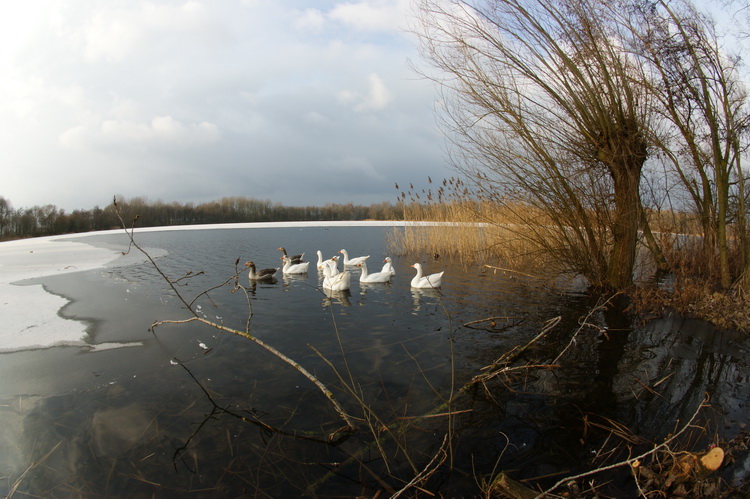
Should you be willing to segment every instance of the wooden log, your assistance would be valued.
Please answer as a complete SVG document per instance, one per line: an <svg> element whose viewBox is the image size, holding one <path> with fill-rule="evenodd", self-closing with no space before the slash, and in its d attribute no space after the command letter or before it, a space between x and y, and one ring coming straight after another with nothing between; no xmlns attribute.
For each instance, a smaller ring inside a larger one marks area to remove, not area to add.
<svg viewBox="0 0 750 499"><path fill-rule="evenodd" d="M513 479L506 474L502 472L494 478L491 484L490 491L491 496L498 496L513 499L535 499L539 494L535 491L529 488L517 481Z"/></svg>

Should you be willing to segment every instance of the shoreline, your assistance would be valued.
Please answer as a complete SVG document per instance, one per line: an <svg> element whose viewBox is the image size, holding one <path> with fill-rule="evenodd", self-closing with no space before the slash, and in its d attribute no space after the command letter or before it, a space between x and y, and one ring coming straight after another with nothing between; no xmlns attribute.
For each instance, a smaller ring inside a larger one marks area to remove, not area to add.
<svg viewBox="0 0 750 499"><path fill-rule="evenodd" d="M62 317L59 311L72 301L66 298L47 292L42 284L19 284L23 281L45 277L87 271L104 267L122 256L120 251L102 248L77 240L92 236L124 233L124 229L107 230L39 237L0 242L0 310L4 324L0 334L0 354L62 346L88 347L94 349L114 348L107 345L95 345L87 343L89 323ZM409 222L397 221L330 221L326 222L265 222L189 225L135 228L135 233L168 231L238 229L368 226L403 226Z"/></svg>
<svg viewBox="0 0 750 499"><path fill-rule="evenodd" d="M0 312L4 318L4 326L0 335L0 353L45 348L64 345L84 347L88 324L83 322L64 318L58 312L71 301L46 291L42 284L18 284L23 281L42 277L80 272L102 267L118 258L119 252L96 247L82 242L58 241L64 236L48 236L0 243Z"/></svg>

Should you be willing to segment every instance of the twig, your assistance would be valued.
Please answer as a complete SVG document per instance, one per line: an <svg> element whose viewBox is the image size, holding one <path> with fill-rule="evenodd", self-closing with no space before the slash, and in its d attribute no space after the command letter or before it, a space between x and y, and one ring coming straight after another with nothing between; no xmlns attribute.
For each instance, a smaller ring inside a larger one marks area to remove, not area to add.
<svg viewBox="0 0 750 499"><path fill-rule="evenodd" d="M472 321L463 324L463 327L474 329L478 329L490 331L490 328L480 328L474 326L477 324L481 324L489 322L493 332L500 332L523 323L524 318L514 317L495 316L486 318ZM498 320L503 320L508 321L512 319L516 321L508 324L498 329L494 329Z"/></svg>
<svg viewBox="0 0 750 499"><path fill-rule="evenodd" d="M603 309L617 296L622 293L620 292L614 294L603 302L600 303L589 311L587 315L580 321L580 326L573 335L566 346L551 363L556 364L569 348L575 341L579 333L587 326L599 328L599 327L589 323L588 320L593 314Z"/></svg>
<svg viewBox="0 0 750 499"><path fill-rule="evenodd" d="M448 434L446 434L440 447L432 458L420 473L419 473L408 483L394 494L390 497L393 499L400 497L405 492L420 482L424 482L426 480L444 463L448 456L446 448L448 445Z"/></svg>
<svg viewBox="0 0 750 499"><path fill-rule="evenodd" d="M14 482L5 498L10 499L15 493L28 473L34 468L42 464L62 443L62 440L56 444L42 457L38 460L31 463L24 471L18 479Z"/></svg>
<svg viewBox="0 0 750 499"><path fill-rule="evenodd" d="M709 399L707 394L704 399L698 406L692 416L684 426L660 444L656 446L652 449L641 454L613 464L576 475L567 477L557 482L553 486L536 496L535 499L542 499L563 484L606 471L625 466L630 466L637 461L639 461L652 454L669 445L673 441L690 428L697 417L701 409L706 407Z"/></svg>
<svg viewBox="0 0 750 499"><path fill-rule="evenodd" d="M281 360L294 368L318 388L333 406L336 411L346 424L348 432L356 432L356 427L352 422L349 416L336 399L332 392L316 377L297 362L285 355L275 348L251 334L249 330L241 331L211 321L199 316L192 306L192 302L188 303L174 284L161 269L150 255L134 241L134 233L135 219L129 232L122 219L115 198L113 202L116 214L130 240L130 244L144 254L156 270L169 285L179 300L183 303L194 317L181 321L164 321L152 323L152 332L157 325L167 323L185 323L195 321L205 324L215 329L243 337L252 341L274 355Z"/></svg>
<svg viewBox="0 0 750 499"><path fill-rule="evenodd" d="M490 365L483 368L482 370L493 370L498 366L502 364L508 365L516 359L534 344L548 333L561 322L562 318L560 315L546 321L542 329L538 335L521 347L515 347L501 356ZM464 387L464 389L473 384L482 381L482 377L490 376L491 372L486 374L476 376L468 383Z"/></svg>
<svg viewBox="0 0 750 499"><path fill-rule="evenodd" d="M460 414L468 413L473 412L473 409L466 409L464 410L460 410L456 411L433 414L416 416L403 416L396 418L399 420L411 420L418 419L420 420L433 418L454 416Z"/></svg>
<svg viewBox="0 0 750 499"><path fill-rule="evenodd" d="M494 322L498 320L520 319L518 317L498 316L491 316L493 317L489 317L482 319L476 320L468 322L463 325L464 327L469 326L475 324L486 322Z"/></svg>
<svg viewBox="0 0 750 499"><path fill-rule="evenodd" d="M544 280L545 278L538 276L530 274L525 273L511 269L493 266L492 265L484 264L483 266L494 270L495 272L500 271L508 272L540 280Z"/></svg>
<svg viewBox="0 0 750 499"><path fill-rule="evenodd" d="M244 422L248 422L257 426L268 432L291 437L297 439L313 441L333 445L340 443L342 438L349 436L344 434L335 441L330 437L323 439L308 435L301 432L284 430L270 425L260 420L253 409L244 411L252 415L252 418L244 416L218 404L216 402L208 391L203 385L183 363L177 360L177 362L188 374L198 386L212 405L212 408L210 412L181 446L175 449L173 456L173 462L176 470L176 463L175 461L178 456L185 466L193 473L195 473L182 457L182 453L188 446L193 439L214 416L224 414L234 417ZM227 439L230 450L232 453L231 439L227 433Z"/></svg>

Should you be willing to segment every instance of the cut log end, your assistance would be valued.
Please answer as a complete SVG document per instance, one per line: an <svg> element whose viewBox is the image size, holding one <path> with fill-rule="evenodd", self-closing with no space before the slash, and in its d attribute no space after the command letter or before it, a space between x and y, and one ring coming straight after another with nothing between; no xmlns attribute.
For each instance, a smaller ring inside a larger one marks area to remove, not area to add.
<svg viewBox="0 0 750 499"><path fill-rule="evenodd" d="M711 471L715 471L722 465L724 458L724 452L722 448L718 447L715 447L700 458L700 462L703 467L707 470Z"/></svg>

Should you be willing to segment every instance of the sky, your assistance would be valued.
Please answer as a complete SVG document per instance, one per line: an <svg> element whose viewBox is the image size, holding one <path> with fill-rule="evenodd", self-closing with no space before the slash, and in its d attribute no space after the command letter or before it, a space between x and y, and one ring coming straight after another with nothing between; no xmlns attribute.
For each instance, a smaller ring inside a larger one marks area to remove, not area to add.
<svg viewBox="0 0 750 499"><path fill-rule="evenodd" d="M231 196L246 196L295 206L340 203L367 204L397 200L396 184L422 183L429 176L439 179L450 175L434 112L435 85L419 76L409 62L420 64L416 41L408 29L412 8L410 0L317 1L265 0L26 0L1 4L0 15L0 194L16 208L51 204L67 211L107 206L114 195L167 202L200 203Z"/></svg>

